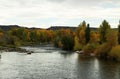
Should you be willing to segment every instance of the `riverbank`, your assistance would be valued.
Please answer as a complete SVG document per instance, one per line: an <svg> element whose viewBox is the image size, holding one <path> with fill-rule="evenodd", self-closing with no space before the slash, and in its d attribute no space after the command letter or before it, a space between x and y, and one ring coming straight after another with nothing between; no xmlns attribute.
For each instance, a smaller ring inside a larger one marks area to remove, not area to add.
<svg viewBox="0 0 120 79"><path fill-rule="evenodd" d="M33 53L33 51L29 51L25 49L17 47L6 47L0 46L0 51L10 52L14 52L25 53L29 53L27 54L32 53Z"/></svg>

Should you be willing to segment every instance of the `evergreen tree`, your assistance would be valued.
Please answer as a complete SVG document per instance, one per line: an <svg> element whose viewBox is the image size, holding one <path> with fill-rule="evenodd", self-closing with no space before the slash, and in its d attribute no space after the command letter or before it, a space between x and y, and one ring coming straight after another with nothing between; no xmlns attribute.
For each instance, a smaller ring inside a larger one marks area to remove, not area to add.
<svg viewBox="0 0 120 79"><path fill-rule="evenodd" d="M119 20L118 31L118 42L120 45L120 22Z"/></svg>
<svg viewBox="0 0 120 79"><path fill-rule="evenodd" d="M106 42L106 36L107 32L110 28L110 25L109 24L105 19L100 26L99 33L100 31L100 40L102 43Z"/></svg>
<svg viewBox="0 0 120 79"><path fill-rule="evenodd" d="M87 26L87 27L85 31L86 32L85 35L86 41L86 45L90 40L90 28L88 23Z"/></svg>

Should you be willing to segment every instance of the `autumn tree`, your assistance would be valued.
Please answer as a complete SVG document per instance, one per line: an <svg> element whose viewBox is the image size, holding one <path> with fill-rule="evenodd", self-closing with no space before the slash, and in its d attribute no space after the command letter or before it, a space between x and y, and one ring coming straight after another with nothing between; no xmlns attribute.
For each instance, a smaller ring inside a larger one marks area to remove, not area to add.
<svg viewBox="0 0 120 79"><path fill-rule="evenodd" d="M52 42L53 41L55 37L55 33L51 30L47 30L47 42Z"/></svg>
<svg viewBox="0 0 120 79"><path fill-rule="evenodd" d="M4 43L6 42L4 38L4 34L2 30L0 30L0 45L6 44Z"/></svg>
<svg viewBox="0 0 120 79"><path fill-rule="evenodd" d="M75 42L74 49L75 50L81 50L82 46L79 42L79 39L76 35L74 38L74 44Z"/></svg>
<svg viewBox="0 0 120 79"><path fill-rule="evenodd" d="M100 40L102 43L106 42L106 36L107 32L110 28L110 25L109 24L105 19L100 26L99 30L100 34Z"/></svg>
<svg viewBox="0 0 120 79"><path fill-rule="evenodd" d="M118 38L117 33L116 31L110 29L110 30L107 31L106 36L106 43L102 44L96 48L96 49L95 53L102 57L107 58L108 57L110 52L113 47L117 46L118 42Z"/></svg>
<svg viewBox="0 0 120 79"><path fill-rule="evenodd" d="M86 43L85 33L86 27L86 22L84 21L78 26L77 31L76 33L78 34L76 34L79 39L79 43L82 45L85 45Z"/></svg>
<svg viewBox="0 0 120 79"><path fill-rule="evenodd" d="M69 29L61 29L56 31L55 30L56 36L54 40L54 44L56 47L60 47L65 50L73 50L74 44L74 37L73 32Z"/></svg>
<svg viewBox="0 0 120 79"><path fill-rule="evenodd" d="M76 28L75 36L74 41L75 39L75 44L74 49L77 50L81 50L86 44L87 43L89 42L90 38L90 32L89 23L87 26L85 21L82 22L82 23L78 25L77 30Z"/></svg>
<svg viewBox="0 0 120 79"><path fill-rule="evenodd" d="M99 33L95 31L91 31L90 36L90 41L88 42L93 43L98 43L100 40L100 34Z"/></svg>
<svg viewBox="0 0 120 79"><path fill-rule="evenodd" d="M59 29L61 30L56 30L55 33L55 37L53 42L55 47L59 47L62 48L63 46L61 41L64 34L65 36L66 32L65 29Z"/></svg>
<svg viewBox="0 0 120 79"><path fill-rule="evenodd" d="M18 29L13 29L9 31L9 34L13 36L15 36L21 40L22 41L27 41L27 36L28 32L27 34L27 29L23 28L16 28Z"/></svg>
<svg viewBox="0 0 120 79"><path fill-rule="evenodd" d="M118 42L118 36L116 31L110 29L110 31L109 29L106 35L106 45L104 49L105 50L107 50L103 53L101 53L103 57L105 57L109 56L109 54L112 48L116 46L117 46Z"/></svg>
<svg viewBox="0 0 120 79"><path fill-rule="evenodd" d="M118 36L116 31L112 30L108 30L107 34L106 35L106 39L108 46L112 47L111 48L117 45L118 43Z"/></svg>

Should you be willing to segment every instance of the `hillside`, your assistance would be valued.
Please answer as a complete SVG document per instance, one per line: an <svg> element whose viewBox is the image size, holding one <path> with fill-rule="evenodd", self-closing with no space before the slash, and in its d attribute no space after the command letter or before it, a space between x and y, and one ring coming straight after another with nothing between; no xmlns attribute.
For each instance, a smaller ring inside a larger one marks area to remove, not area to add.
<svg viewBox="0 0 120 79"><path fill-rule="evenodd" d="M46 29L49 30L54 30L52 31L63 29L72 29L70 30L75 31L77 27L69 26L52 26ZM17 28L23 28L22 26L16 25L0 25L0 29L1 29L5 31L6 31ZM37 30L42 29L44 28L36 28L34 27L30 28L24 27L25 28L32 30ZM94 27L90 28L90 29L95 31L96 30L99 28L92 28Z"/></svg>
<svg viewBox="0 0 120 79"><path fill-rule="evenodd" d="M66 29L70 29L74 31L75 29L76 31L76 27L66 26L52 26L46 30L52 30L56 31L54 30Z"/></svg>
<svg viewBox="0 0 120 79"><path fill-rule="evenodd" d="M0 25L0 29L5 30L3 31L7 31L15 28L21 28L21 26L15 25Z"/></svg>
<svg viewBox="0 0 120 79"><path fill-rule="evenodd" d="M54 30L66 29L72 29L70 30L75 31L77 27L69 26L52 26L46 30L53 30L56 31ZM98 28L91 27L90 29L96 31Z"/></svg>
<svg viewBox="0 0 120 79"><path fill-rule="evenodd" d="M43 28L33 28L35 27L29 28L17 25L0 25L0 29L6 31L17 28L24 28L32 30L41 29Z"/></svg>

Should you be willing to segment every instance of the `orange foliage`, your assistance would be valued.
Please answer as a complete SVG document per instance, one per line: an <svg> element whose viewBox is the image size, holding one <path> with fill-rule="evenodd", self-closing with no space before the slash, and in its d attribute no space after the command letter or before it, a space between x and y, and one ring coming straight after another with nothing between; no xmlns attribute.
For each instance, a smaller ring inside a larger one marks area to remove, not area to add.
<svg viewBox="0 0 120 79"><path fill-rule="evenodd" d="M4 37L3 36L3 33L1 31L0 33L0 38Z"/></svg>
<svg viewBox="0 0 120 79"><path fill-rule="evenodd" d="M92 32L91 34L90 41L92 43L98 43L100 40L100 34L96 32Z"/></svg>

